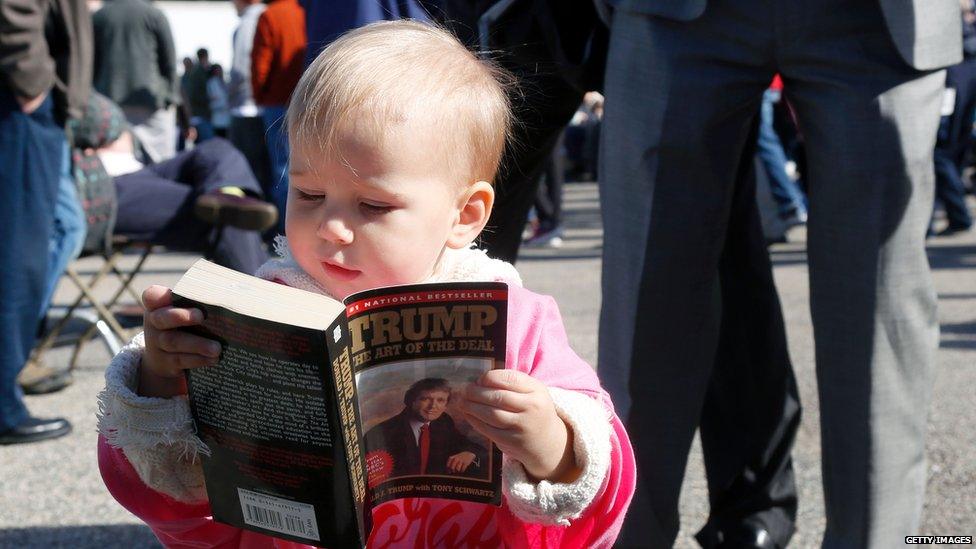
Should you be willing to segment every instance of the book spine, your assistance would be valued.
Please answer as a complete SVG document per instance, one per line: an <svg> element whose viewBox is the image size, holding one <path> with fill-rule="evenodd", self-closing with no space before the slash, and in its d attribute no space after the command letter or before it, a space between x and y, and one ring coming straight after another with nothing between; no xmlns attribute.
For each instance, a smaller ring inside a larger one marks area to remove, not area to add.
<svg viewBox="0 0 976 549"><path fill-rule="evenodd" d="M347 325L344 317L340 317L329 331L333 336L329 338L329 354L332 359L332 380L336 406L338 411L341 435L343 440L349 477L349 484L356 510L360 538L365 544L371 527L371 506L367 504L365 451L361 435L355 379L353 375Z"/></svg>

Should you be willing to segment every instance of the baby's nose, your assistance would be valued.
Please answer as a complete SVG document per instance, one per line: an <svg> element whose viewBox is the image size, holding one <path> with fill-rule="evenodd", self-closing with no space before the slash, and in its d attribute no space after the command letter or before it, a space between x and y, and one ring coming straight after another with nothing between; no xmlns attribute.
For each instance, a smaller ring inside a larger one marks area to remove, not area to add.
<svg viewBox="0 0 976 549"><path fill-rule="evenodd" d="M352 242L353 238L353 232L343 221L337 218L323 220L319 227L319 233L320 237L331 242L342 244L348 244Z"/></svg>

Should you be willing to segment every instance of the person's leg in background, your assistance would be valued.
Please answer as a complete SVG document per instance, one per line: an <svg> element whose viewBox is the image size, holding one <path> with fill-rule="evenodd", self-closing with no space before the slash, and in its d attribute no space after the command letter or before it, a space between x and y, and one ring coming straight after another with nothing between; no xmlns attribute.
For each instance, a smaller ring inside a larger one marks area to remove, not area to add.
<svg viewBox="0 0 976 549"><path fill-rule="evenodd" d="M540 179L556 148L565 127L578 107L583 94L555 76L536 76L533 84L525 86L525 92L516 108L516 115L521 123L514 128L515 136L506 149L496 187L496 201L486 229L481 236L481 246L485 248L490 256L513 263L517 258L528 213L536 197Z"/></svg>
<svg viewBox="0 0 976 549"><path fill-rule="evenodd" d="M54 224L50 244L50 264L44 302L41 312L43 316L49 307L59 280L68 264L79 256L86 237L87 225L72 172L70 150L65 142L62 166L54 212Z"/></svg>
<svg viewBox="0 0 976 549"><path fill-rule="evenodd" d="M678 502L692 440L698 427L715 365L722 319L722 289L719 271L737 173L745 151L755 144L754 119L773 71L767 47L774 37L762 2L709 2L702 16L687 22L620 9L614 13L610 37L599 175L604 242L598 372L630 434L639 465L637 490L617 546L661 548L672 546L679 530ZM751 448L763 448L765 432L736 428L734 432L753 439ZM743 467L743 462L728 464L729 468Z"/></svg>
<svg viewBox="0 0 976 549"><path fill-rule="evenodd" d="M264 190L265 195L279 210L278 224L274 230L279 234L285 234L285 218L289 180L288 175L288 166L289 150L288 137L284 127L284 119L287 109L283 106L263 106L262 114L265 130L265 138L269 156L271 177L270 182L270 187Z"/></svg>
<svg viewBox="0 0 976 549"><path fill-rule="evenodd" d="M945 211L948 224L939 234L943 236L970 229L974 223L966 203L965 188L961 178L961 170L948 151L937 146L934 152L935 173L936 181L936 197L942 205Z"/></svg>
<svg viewBox="0 0 976 549"><path fill-rule="evenodd" d="M562 190L565 177L564 159L562 147L563 138L561 133L547 162L543 179L543 183L538 186L536 198L534 205L538 221L538 225L533 235L524 243L528 246L543 246L558 247L562 245Z"/></svg>
<svg viewBox="0 0 976 549"><path fill-rule="evenodd" d="M237 187L252 197L263 197L262 192L243 155L225 140L215 137L165 162L150 166L140 171L115 178L118 201L118 215L114 232L139 239L147 239L174 249L204 252L213 235L214 227L198 219L194 213L194 203L200 195L216 192L225 187ZM218 246L214 251L214 260L220 264L252 275L268 258L260 233L226 226Z"/></svg>
<svg viewBox="0 0 976 549"><path fill-rule="evenodd" d="M22 112L18 103L6 89L0 88L0 185L0 216L4 221L3 237L0 241L0 264L5 266L4 283L0 285L0 366L0 443L11 444L61 436L70 432L70 424L65 420L40 420L31 417L23 401L23 394L16 380L33 347L46 290L50 257L50 237L65 139L64 132L54 119L52 98L48 97L38 109L29 115Z"/></svg>
<svg viewBox="0 0 976 549"><path fill-rule="evenodd" d="M584 151L586 144L586 137L587 131L584 123L576 124L571 123L563 130L563 144L564 158L566 165L566 176L573 181L580 181L586 168L586 162Z"/></svg>
<svg viewBox="0 0 976 549"><path fill-rule="evenodd" d="M57 285L68 264L80 255L85 239L87 226L84 213L82 209L72 172L70 150L65 141L56 200L53 215L53 224L49 246L50 259L43 303L40 313L41 332L45 329L44 324ZM26 394L43 394L60 390L71 384L72 376L66 365L59 368L39 361L34 355L28 361L18 377L18 382Z"/></svg>
<svg viewBox="0 0 976 549"><path fill-rule="evenodd" d="M191 124L195 131L194 146L204 142L214 137L215 134L213 126L209 118L194 116L191 119Z"/></svg>
<svg viewBox="0 0 976 549"><path fill-rule="evenodd" d="M584 176L595 178L599 171L599 150L601 123L601 119L594 119L586 122L584 127L586 132L583 151L583 155L585 170Z"/></svg>
<svg viewBox="0 0 976 549"><path fill-rule="evenodd" d="M715 363L701 414L700 435L708 485L710 509L708 522L695 537L703 547L785 547L793 534L797 509L797 495L791 452L800 420L800 401L787 346L784 322L762 229L756 200L757 168L762 168L748 147L740 165L719 271L722 299L722 317Z"/></svg>
<svg viewBox="0 0 976 549"><path fill-rule="evenodd" d="M945 72L913 70L896 50L879 5L855 0L802 0L782 10L783 35L791 38L779 54L786 91L798 114L807 145L810 219L807 225L811 316L813 325L821 425L822 464L826 521L824 548L888 548L903 545L905 535L918 534L927 476L925 450L928 410L933 388L938 332L937 301L923 240L933 204L933 153L944 90ZM944 2L947 13L959 8Z"/></svg>
<svg viewBox="0 0 976 549"><path fill-rule="evenodd" d="M163 178L184 183L198 189L201 194L215 191L226 186L234 186L240 188L250 195L260 198L266 197L243 154L225 139L216 137L170 160L148 166L144 168Z"/></svg>
<svg viewBox="0 0 976 549"><path fill-rule="evenodd" d="M948 224L939 235L947 235L966 230L972 227L973 221L967 205L965 196L966 192L962 178L967 152L973 140L973 131L972 127L976 106L976 59L968 57L959 64L948 68L946 72L946 80L947 96L943 108L951 105L952 111L948 113L943 112L934 153L936 185L936 197L941 202L946 214Z"/></svg>
<svg viewBox="0 0 976 549"><path fill-rule="evenodd" d="M238 116L232 116L229 134L229 140L244 156L247 160L252 172L259 183L264 195L270 197L271 183L271 172L268 148L265 142L265 129L263 119L259 116L248 117Z"/></svg>
<svg viewBox="0 0 976 549"><path fill-rule="evenodd" d="M757 153L762 162L766 172L772 194L779 206L779 214L781 218L799 223L806 223L807 215L806 200L798 185L789 176L786 171L787 158L781 141L774 128L774 105L780 100L780 92L776 90L765 90L760 113L759 134L757 142Z"/></svg>

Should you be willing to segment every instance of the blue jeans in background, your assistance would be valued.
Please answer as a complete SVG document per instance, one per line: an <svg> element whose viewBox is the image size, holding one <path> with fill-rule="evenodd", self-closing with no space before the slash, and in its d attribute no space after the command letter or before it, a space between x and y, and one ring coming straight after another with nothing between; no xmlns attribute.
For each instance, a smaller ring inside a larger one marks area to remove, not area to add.
<svg viewBox="0 0 976 549"><path fill-rule="evenodd" d="M3 221L0 237L0 264L5 268L0 286L0 411L0 433L13 428L29 417L17 379L32 350L47 287L51 236L65 145L64 131L55 119L52 100L49 96L39 108L30 114L24 113L8 89L0 83L0 204L0 217Z"/></svg>
<svg viewBox="0 0 976 549"><path fill-rule="evenodd" d="M84 212L81 205L72 173L69 145L65 141L56 200L53 213L54 221L49 246L50 258L45 296L40 313L42 319L49 307L58 282L68 264L79 256L86 236L87 228Z"/></svg>
<svg viewBox="0 0 976 549"><path fill-rule="evenodd" d="M271 189L265 189L265 196L269 198L279 210L278 226L275 230L280 234L285 234L285 219L289 180L288 171L289 146L287 133L284 128L284 118L287 109L283 106L262 106L262 114L265 127L265 140L268 148L271 170Z"/></svg>
<svg viewBox="0 0 976 549"><path fill-rule="evenodd" d="M784 217L793 214L806 214L806 200L798 185L789 176L785 170L787 160L783 146L774 128L774 104L779 101L781 93L777 90L766 90L763 96L760 114L760 121L757 145L757 153L766 171L770 185L771 192L778 205L779 214Z"/></svg>
<svg viewBox="0 0 976 549"><path fill-rule="evenodd" d="M196 129L197 134L194 143L195 145L207 141L215 136L214 128L211 122L208 118L193 116L190 121L191 125Z"/></svg>

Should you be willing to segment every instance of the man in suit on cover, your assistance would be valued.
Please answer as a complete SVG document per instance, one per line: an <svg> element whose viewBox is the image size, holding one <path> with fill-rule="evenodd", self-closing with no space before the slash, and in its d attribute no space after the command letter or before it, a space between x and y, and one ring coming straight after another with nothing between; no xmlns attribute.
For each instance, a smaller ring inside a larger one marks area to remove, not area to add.
<svg viewBox="0 0 976 549"><path fill-rule="evenodd" d="M807 146L809 197L808 251L810 290L821 420L822 466L826 516L824 547L893 547L918 530L926 480L925 434L938 336L936 300L923 244L933 199L933 153L945 78L943 68L961 60L959 9L956 0L608 0L614 8L607 65L600 173L604 236L599 372L632 436L640 470L637 489L619 545L669 548L678 532L678 499L691 442L703 414L723 316L719 264L732 211L734 180L742 156L751 157L750 129L764 90L775 73L781 74ZM793 525L777 524L774 491L746 502L732 500L724 517L711 516L699 539L705 546L772 547L786 544ZM727 462L725 471L708 471L710 489L721 490L741 481L763 484L765 479L734 477L743 467ZM766 419L754 412L750 421L723 427L724 436L748 438Z"/></svg>
<svg viewBox="0 0 976 549"><path fill-rule="evenodd" d="M445 411L451 397L451 387L444 378L425 378L414 383L406 392L403 399L404 409L398 414L371 428L365 435L367 453L384 450L393 460L390 477L427 474L432 475L459 475L473 477L481 476L482 464L486 456L484 448L468 439L457 429L451 416Z"/></svg>

